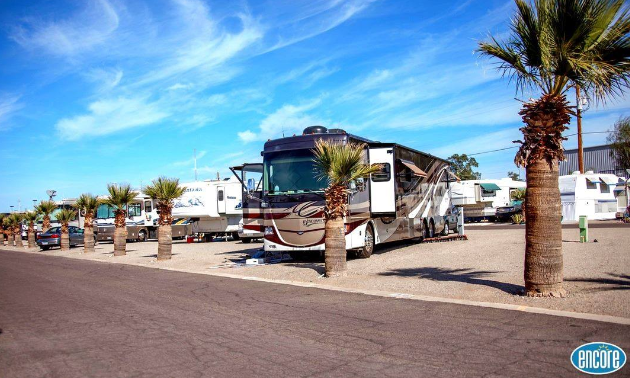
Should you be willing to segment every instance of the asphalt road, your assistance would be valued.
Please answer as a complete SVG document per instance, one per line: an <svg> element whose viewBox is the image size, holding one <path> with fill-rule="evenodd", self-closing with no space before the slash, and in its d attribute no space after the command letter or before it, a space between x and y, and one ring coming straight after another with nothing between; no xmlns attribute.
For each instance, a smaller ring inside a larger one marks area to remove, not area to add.
<svg viewBox="0 0 630 378"><path fill-rule="evenodd" d="M405 300L175 272L117 264L101 263L0 250L0 377L123 377L134 376L167 377L227 376L320 377L345 376L374 377L401 376L426 377L519 377L556 377L579 376L568 360L571 352L582 343L593 341L611 342L630 352L630 327L607 323L470 306ZM628 375L630 367L626 366L619 373Z"/></svg>
<svg viewBox="0 0 630 378"><path fill-rule="evenodd" d="M484 230L493 230L516 229L525 229L525 225L516 225L509 223L485 223L481 224L469 223L465 223L465 229ZM610 228L626 228L630 230L630 223L616 222L601 222L591 221L588 226L593 229ZM576 224L562 224L562 229L577 229L580 227Z"/></svg>

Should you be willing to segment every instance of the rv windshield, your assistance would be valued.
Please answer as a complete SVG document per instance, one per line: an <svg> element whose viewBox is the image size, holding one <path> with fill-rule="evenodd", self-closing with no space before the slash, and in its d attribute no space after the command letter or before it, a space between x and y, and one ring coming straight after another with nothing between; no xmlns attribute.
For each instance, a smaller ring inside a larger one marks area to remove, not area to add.
<svg viewBox="0 0 630 378"><path fill-rule="evenodd" d="M266 154L264 160L264 188L267 193L273 195L303 193L309 192L322 191L326 188L327 184L326 180L319 180L315 177L313 155L311 151L306 149L302 150L286 151L276 153Z"/></svg>

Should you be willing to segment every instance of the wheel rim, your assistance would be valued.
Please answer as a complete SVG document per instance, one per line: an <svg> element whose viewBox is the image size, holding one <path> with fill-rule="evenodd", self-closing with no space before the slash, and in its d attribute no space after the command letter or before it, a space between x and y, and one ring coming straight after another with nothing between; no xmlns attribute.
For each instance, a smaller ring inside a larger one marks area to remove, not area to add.
<svg viewBox="0 0 630 378"><path fill-rule="evenodd" d="M445 223L444 230L444 234L447 235L448 235L449 231L449 228L448 223Z"/></svg>
<svg viewBox="0 0 630 378"><path fill-rule="evenodd" d="M369 225L365 233L364 243L365 247L364 247L367 252L371 253L373 249L374 243L374 238L373 233Z"/></svg>

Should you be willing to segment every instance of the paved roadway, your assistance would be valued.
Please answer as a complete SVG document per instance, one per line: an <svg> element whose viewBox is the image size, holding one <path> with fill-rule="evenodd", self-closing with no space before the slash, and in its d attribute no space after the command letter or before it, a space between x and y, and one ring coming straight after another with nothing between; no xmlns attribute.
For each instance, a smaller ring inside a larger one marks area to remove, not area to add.
<svg viewBox="0 0 630 378"><path fill-rule="evenodd" d="M517 229L525 229L525 225L515 225L508 223L465 223L465 229L478 230L494 230ZM595 221L590 221L588 226L592 229L612 228L615 229L622 228L626 228L630 230L630 223L625 223L618 221L599 222ZM577 229L579 228L578 224L562 224L562 229Z"/></svg>
<svg viewBox="0 0 630 378"><path fill-rule="evenodd" d="M572 350L584 342L597 341L613 342L630 352L630 327L606 323L478 307L387 298L167 271L117 264L101 263L0 250L0 377L125 377L129 376L172 377L218 376L229 377L263 376L284 377L316 376L321 377L346 376L369 377L403 376L422 377L498 376L551 377L579 376L568 360ZM630 367L626 366L620 373L628 374Z"/></svg>

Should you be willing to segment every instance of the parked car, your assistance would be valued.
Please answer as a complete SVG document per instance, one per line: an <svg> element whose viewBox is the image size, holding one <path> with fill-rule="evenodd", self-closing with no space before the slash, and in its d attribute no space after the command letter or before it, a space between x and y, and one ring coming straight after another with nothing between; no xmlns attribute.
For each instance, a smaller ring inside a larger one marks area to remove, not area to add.
<svg viewBox="0 0 630 378"><path fill-rule="evenodd" d="M502 222L506 222L510 221L513 215L522 213L522 201L513 201L511 205L497 208L496 213L496 217L497 221Z"/></svg>
<svg viewBox="0 0 630 378"><path fill-rule="evenodd" d="M61 227L51 227L47 232L39 234L36 242L39 247L43 250L47 250L52 247L56 246L60 247L61 235ZM71 247L83 244L84 240L84 230L80 228L73 226L69 226L68 228L70 243ZM95 237L95 243L96 241L96 235Z"/></svg>
<svg viewBox="0 0 630 378"><path fill-rule="evenodd" d="M447 236L452 229L455 233L459 232L457 227L458 223L458 219L460 211L459 207L453 206L447 210L444 216L445 225L441 235Z"/></svg>

